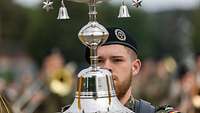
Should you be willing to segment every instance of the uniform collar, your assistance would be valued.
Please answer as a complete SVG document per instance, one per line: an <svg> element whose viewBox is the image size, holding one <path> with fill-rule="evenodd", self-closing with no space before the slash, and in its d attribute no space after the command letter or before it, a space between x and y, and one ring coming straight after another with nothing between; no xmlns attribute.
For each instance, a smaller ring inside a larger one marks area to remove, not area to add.
<svg viewBox="0 0 200 113"><path fill-rule="evenodd" d="M129 99L125 105L124 106L132 110L135 108L133 107L135 102L135 100L133 96L131 95Z"/></svg>

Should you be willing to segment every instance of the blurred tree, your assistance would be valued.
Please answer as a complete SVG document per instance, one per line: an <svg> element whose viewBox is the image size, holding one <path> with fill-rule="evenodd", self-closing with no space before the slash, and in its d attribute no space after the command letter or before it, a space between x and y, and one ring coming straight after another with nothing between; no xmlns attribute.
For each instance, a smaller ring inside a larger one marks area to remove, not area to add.
<svg viewBox="0 0 200 113"><path fill-rule="evenodd" d="M79 4L72 3L71 2L69 6L67 6L69 13L69 14L72 19L68 20L56 20L57 16L58 10L60 6L59 6L58 2L55 2L55 6L53 11L47 12L41 8L33 11L29 12L29 18L30 20L28 28L27 27L25 42L26 42L27 50L28 51L41 63L41 62L46 55L50 53L53 48L59 48L64 54L65 57L67 61L72 60L79 62L81 62L83 57L83 54L81 54L82 50L81 50L80 46L82 46L79 41L77 35L79 30L83 25L87 23L87 7L83 6Z"/></svg>
<svg viewBox="0 0 200 113"><path fill-rule="evenodd" d="M81 27L88 23L88 9L87 5L80 4L67 1L65 3L71 18L70 20L57 20L57 15L60 5L60 1L54 1L54 10L47 12L40 7L32 9L23 8L19 6L12 3L12 0L1 0L0 3L0 48L7 51L6 46L11 49L8 51L16 51L16 47L17 48L23 49L28 52L40 63L46 55L50 53L53 48L59 48L64 54L66 61L73 60L79 63L84 62L84 51L83 46L78 39L77 35ZM198 12L200 10L186 11L171 11L159 13L147 13L141 10L130 8L131 18L123 19L117 19L119 8L106 3L97 6L98 13L97 18L98 22L107 27L111 26L122 27L126 29L137 39L140 51L140 58L144 59L145 58L151 56L153 57L163 55L170 54L178 58L180 57L179 53L181 48L180 41L181 38L176 37L182 37L178 34L179 28L177 24L178 18L185 17L191 21L194 26L194 33L192 37L195 49L198 50L200 43L198 38L200 34L198 31L200 25L198 21L200 17Z"/></svg>
<svg viewBox="0 0 200 113"><path fill-rule="evenodd" d="M200 14L199 11L200 13L200 8L199 8L196 10L192 11L191 15L191 19L194 29L193 28L194 31L192 37L193 45L195 52L200 52L200 48L199 50L200 46L200 31L199 33L200 25L200 21L199 23L200 18Z"/></svg>
<svg viewBox="0 0 200 113"><path fill-rule="evenodd" d="M30 12L30 21L31 21L27 30L26 39L26 43L29 50L31 54L40 61L42 61L42 58L51 51L53 47L59 48L63 51L66 58L66 60L74 60L80 62L84 62L84 51L83 46L78 39L77 35L81 27L87 24L88 20L88 9L87 5L79 4L71 2L66 4L68 9L71 20L56 20L57 15L59 6L57 1L54 10L50 12L46 12L40 8L40 9ZM149 46L145 46L147 50L140 53L150 55L155 51L148 51L152 48L154 42L152 29L153 28L147 27L150 23L147 14L142 11L136 10L131 10L131 13L134 13L134 17L127 19L117 19L118 13L118 7L114 7L106 3L97 7L98 14L97 17L98 22L106 27L113 26L117 26L122 27L126 29L134 35L136 36L140 43L144 43Z"/></svg>
<svg viewBox="0 0 200 113"><path fill-rule="evenodd" d="M19 6L14 4L12 0L1 0L0 3L0 49L1 47L0 52L3 49L7 51L8 51L7 49L11 50L9 51L15 51L16 47L19 47L21 42L22 42L22 38L24 35L25 30L27 25L28 19L27 21L27 16L24 8L23 8ZM12 43L12 45L10 44L8 43ZM11 45L12 47L8 46Z"/></svg>
<svg viewBox="0 0 200 113"><path fill-rule="evenodd" d="M108 5L102 5L97 8L101 9L99 12L98 17L100 17L99 20L105 27L109 27L113 26L117 27L121 27L125 29L137 40L139 47L139 54L142 59L148 56L152 56L155 52L154 49L155 37L153 33L154 33L154 27L156 23L153 22L154 17L152 14L148 14L141 10L134 9L132 6L129 10L131 17L132 18L120 18L120 19L117 17L119 12L119 7L117 6L113 6L106 4Z"/></svg>
<svg viewBox="0 0 200 113"><path fill-rule="evenodd" d="M155 50L156 52L156 56L160 57L168 55L175 57L178 62L183 62L180 60L185 59L186 59L187 55L192 53L192 39L191 41L192 27L191 22L189 18L189 13L192 11L187 11L175 10L177 11L172 11L164 12L156 14L156 18L155 19L157 23L156 26L156 33L155 31L156 37L156 46Z"/></svg>

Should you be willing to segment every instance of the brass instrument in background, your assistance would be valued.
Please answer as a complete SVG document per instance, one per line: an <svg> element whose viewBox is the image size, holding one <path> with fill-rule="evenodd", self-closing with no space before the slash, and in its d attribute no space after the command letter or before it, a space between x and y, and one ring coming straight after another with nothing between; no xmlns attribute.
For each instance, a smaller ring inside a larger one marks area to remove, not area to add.
<svg viewBox="0 0 200 113"><path fill-rule="evenodd" d="M19 99L15 101L12 107L14 112L15 113L33 113L42 102L51 92L59 95L60 96L67 96L70 92L72 87L73 81L73 77L76 67L76 65L72 63L68 63L66 67L55 71L52 75L48 76L46 76L50 78L45 78L45 80L38 79L33 82L24 92L19 98ZM42 94L44 98L40 101L36 101L32 98L38 93ZM34 101L32 103L32 99Z"/></svg>
<svg viewBox="0 0 200 113"><path fill-rule="evenodd" d="M60 96L65 96L69 94L71 90L72 86L73 79L72 77L73 73L70 71L65 69L61 69L57 71L56 71L52 77L50 78L49 83L49 88L51 91L52 92L59 95Z"/></svg>
<svg viewBox="0 0 200 113"><path fill-rule="evenodd" d="M12 110L10 106L3 96L0 95L0 113L13 113Z"/></svg>
<svg viewBox="0 0 200 113"><path fill-rule="evenodd" d="M196 79L195 83L196 81L195 90L192 97L192 103L196 113L197 111L199 113L200 111L200 76L197 72L196 77L195 81Z"/></svg>
<svg viewBox="0 0 200 113"><path fill-rule="evenodd" d="M195 109L196 109L200 110L200 87L199 89L198 87L197 92L192 98L192 103Z"/></svg>

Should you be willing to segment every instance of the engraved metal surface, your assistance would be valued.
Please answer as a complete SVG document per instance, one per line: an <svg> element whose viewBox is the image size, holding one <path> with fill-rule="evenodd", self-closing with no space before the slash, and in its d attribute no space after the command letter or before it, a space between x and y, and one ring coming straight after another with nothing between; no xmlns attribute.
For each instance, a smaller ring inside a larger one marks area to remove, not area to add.
<svg viewBox="0 0 200 113"><path fill-rule="evenodd" d="M76 93L75 99L73 103L70 107L70 108L65 111L64 113L135 113L130 110L122 105L116 96L112 78L112 75L108 70L104 69L100 69L98 66L96 70L95 70L91 67L88 68L83 70L78 74L78 87Z"/></svg>
<svg viewBox="0 0 200 113"><path fill-rule="evenodd" d="M81 29L78 35L80 40L81 40L82 43L90 48L91 48L92 45L97 45L95 46L103 44L107 39L109 34L107 30L101 25L98 22L94 21L92 22L90 22Z"/></svg>
<svg viewBox="0 0 200 113"><path fill-rule="evenodd" d="M91 1L89 0L69 0L69 1L81 3L89 3ZM109 1L111 0L96 0L97 3L100 3Z"/></svg>

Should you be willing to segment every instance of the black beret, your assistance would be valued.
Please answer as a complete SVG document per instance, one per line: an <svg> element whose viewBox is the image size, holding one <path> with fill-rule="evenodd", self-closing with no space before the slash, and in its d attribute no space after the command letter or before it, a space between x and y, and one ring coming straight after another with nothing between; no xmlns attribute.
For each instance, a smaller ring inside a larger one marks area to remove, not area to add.
<svg viewBox="0 0 200 113"><path fill-rule="evenodd" d="M106 28L109 33L109 36L107 40L102 46L105 45L118 44L123 45L129 48L135 52L137 55L137 45L135 39L134 41L134 37L130 37L132 36L125 30L121 28L113 27L109 28ZM86 47L85 52L85 56L88 63L89 61L90 51L88 47Z"/></svg>

